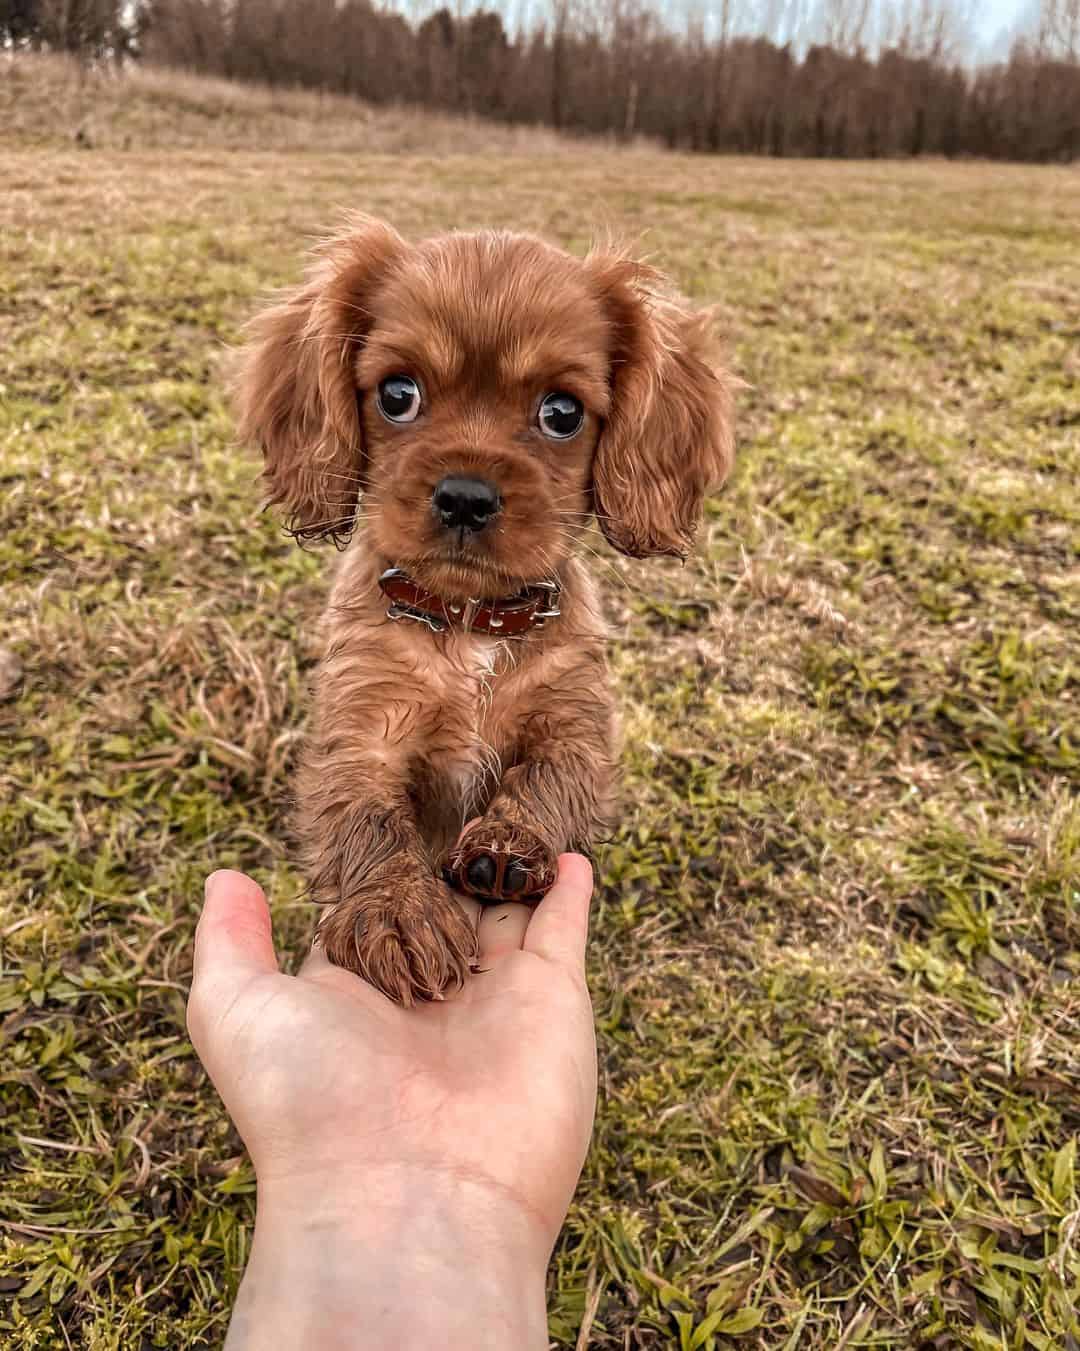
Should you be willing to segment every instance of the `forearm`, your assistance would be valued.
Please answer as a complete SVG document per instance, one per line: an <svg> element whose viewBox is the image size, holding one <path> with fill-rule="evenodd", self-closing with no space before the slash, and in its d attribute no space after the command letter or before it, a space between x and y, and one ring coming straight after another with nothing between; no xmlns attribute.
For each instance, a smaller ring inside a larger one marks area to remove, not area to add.
<svg viewBox="0 0 1080 1351"><path fill-rule="evenodd" d="M228 1351L250 1351L271 1346L280 1351L424 1351L435 1345L448 1351L539 1351L547 1346L544 1276L547 1256L528 1223L480 1184L455 1182L448 1187L428 1176L399 1183L395 1176L364 1187L355 1202L350 1188L312 1209L310 1196L262 1188L251 1258L239 1292L226 1345Z"/></svg>

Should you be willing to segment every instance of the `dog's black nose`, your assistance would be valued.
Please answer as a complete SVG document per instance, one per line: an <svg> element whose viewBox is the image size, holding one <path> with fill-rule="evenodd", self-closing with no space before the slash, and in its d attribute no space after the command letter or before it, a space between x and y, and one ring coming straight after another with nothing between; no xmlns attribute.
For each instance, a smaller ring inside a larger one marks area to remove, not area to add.
<svg viewBox="0 0 1080 1351"><path fill-rule="evenodd" d="M436 487L432 498L434 510L445 527L458 529L462 528L475 532L482 530L500 509L499 495L494 487L484 480L466 477L447 476Z"/></svg>

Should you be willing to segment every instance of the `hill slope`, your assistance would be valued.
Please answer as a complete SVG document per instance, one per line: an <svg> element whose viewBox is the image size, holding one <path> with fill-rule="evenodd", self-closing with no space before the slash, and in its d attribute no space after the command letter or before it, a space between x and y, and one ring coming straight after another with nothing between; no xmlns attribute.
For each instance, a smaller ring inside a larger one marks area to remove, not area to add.
<svg viewBox="0 0 1080 1351"><path fill-rule="evenodd" d="M134 66L120 72L111 67L88 68L61 56L24 54L0 59L0 148L77 145L89 148L134 149L215 147L232 149L370 153L469 153L485 151L553 151L562 143L555 134L541 129L509 127L403 107L376 109L357 100L330 94L241 84L161 68Z"/></svg>

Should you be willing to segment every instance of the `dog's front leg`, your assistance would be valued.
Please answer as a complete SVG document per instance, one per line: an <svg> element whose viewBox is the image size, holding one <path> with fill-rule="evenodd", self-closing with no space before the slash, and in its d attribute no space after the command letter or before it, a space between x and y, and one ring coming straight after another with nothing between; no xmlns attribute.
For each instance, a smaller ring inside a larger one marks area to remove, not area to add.
<svg viewBox="0 0 1080 1351"><path fill-rule="evenodd" d="M299 779L299 830L304 843L314 899L328 907L318 927L318 939L331 961L366 978L390 998L407 1006L418 999L439 998L447 987L462 984L476 956L475 926L435 872L422 840L407 786L407 748L380 737L315 736Z"/></svg>
<svg viewBox="0 0 1080 1351"><path fill-rule="evenodd" d="M463 890L481 900L537 899L553 882L557 855L568 848L588 849L606 827L610 815L615 752L614 714L602 669L592 664L544 687L542 705L523 718L525 732L512 765L506 772L483 817L466 828L449 858L448 876Z"/></svg>

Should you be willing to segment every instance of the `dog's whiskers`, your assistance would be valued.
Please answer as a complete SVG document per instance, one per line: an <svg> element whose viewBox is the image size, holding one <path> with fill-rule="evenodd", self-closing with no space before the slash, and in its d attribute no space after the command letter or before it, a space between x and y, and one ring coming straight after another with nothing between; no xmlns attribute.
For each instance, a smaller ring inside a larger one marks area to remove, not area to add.
<svg viewBox="0 0 1080 1351"><path fill-rule="evenodd" d="M555 515L578 516L586 518L594 517L598 520L612 521L616 518L595 510L574 510L559 508L558 503L567 500L580 500L580 494L572 493L554 498Z"/></svg>
<svg viewBox="0 0 1080 1351"><path fill-rule="evenodd" d="M557 510L553 514L559 517L563 517L573 519L579 519L588 523L594 516L597 522L604 521L613 522L615 518L603 514L599 514L591 512L574 512L563 510Z"/></svg>
<svg viewBox="0 0 1080 1351"><path fill-rule="evenodd" d="M339 499L324 497L316 504L317 509L326 510L335 509L352 514L359 514L365 510L358 499L349 498Z"/></svg>
<svg viewBox="0 0 1080 1351"><path fill-rule="evenodd" d="M332 478L344 480L345 482L354 483L359 487L361 486L363 481L361 476L347 474L335 471L322 470L320 476L326 478Z"/></svg>
<svg viewBox="0 0 1080 1351"><path fill-rule="evenodd" d="M324 530L329 531L339 528L349 527L351 530L357 522L357 518L351 514L309 523L305 522L301 528L302 533L317 530Z"/></svg>
<svg viewBox="0 0 1080 1351"><path fill-rule="evenodd" d="M570 537L563 533L563 538L568 548L578 547L592 558L622 586L633 593L644 596L645 594L641 589L631 584L627 577L617 568L611 559L607 558L583 539Z"/></svg>

